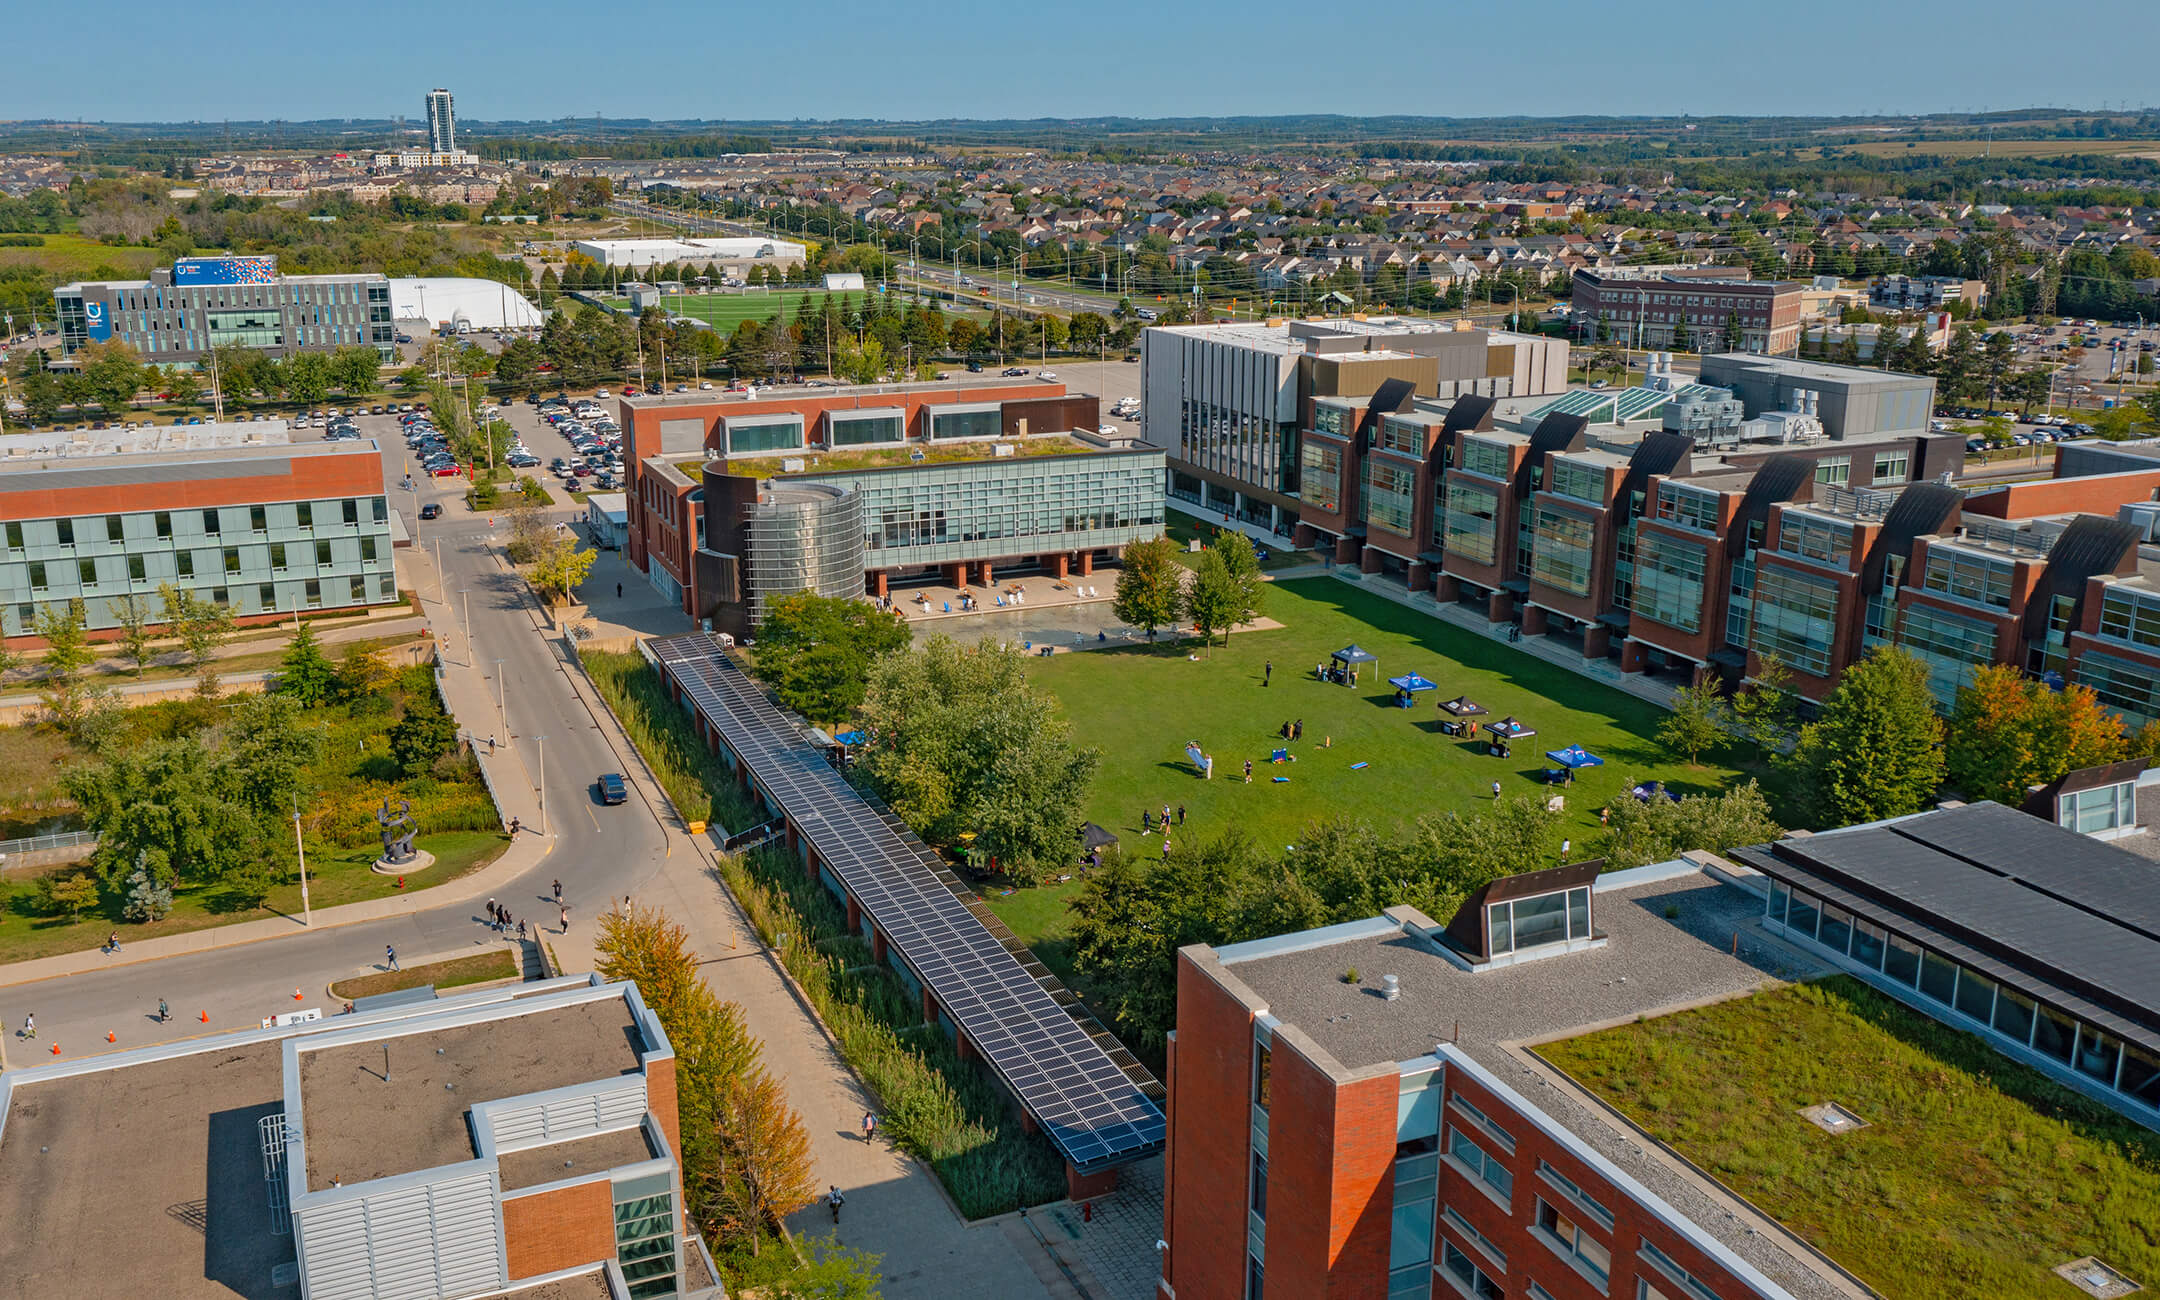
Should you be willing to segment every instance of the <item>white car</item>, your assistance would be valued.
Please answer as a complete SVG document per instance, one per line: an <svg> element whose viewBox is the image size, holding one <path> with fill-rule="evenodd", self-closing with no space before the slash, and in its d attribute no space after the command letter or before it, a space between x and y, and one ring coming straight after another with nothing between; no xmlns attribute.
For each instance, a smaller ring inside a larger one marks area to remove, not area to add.
<svg viewBox="0 0 2160 1300"><path fill-rule="evenodd" d="M702 381L698 386L700 391L711 391L715 386L709 381Z"/></svg>
<svg viewBox="0 0 2160 1300"><path fill-rule="evenodd" d="M1112 437L1121 436L1121 432L1116 425L1109 424L1104 424L1099 426L1098 432L1102 435Z"/></svg>
<svg viewBox="0 0 2160 1300"><path fill-rule="evenodd" d="M1039 372L1037 377L1043 380L1050 381L1055 381L1058 377L1054 371L1046 369Z"/></svg>
<svg viewBox="0 0 2160 1300"><path fill-rule="evenodd" d="M605 388L596 390L594 397L603 400L610 398L610 392Z"/></svg>

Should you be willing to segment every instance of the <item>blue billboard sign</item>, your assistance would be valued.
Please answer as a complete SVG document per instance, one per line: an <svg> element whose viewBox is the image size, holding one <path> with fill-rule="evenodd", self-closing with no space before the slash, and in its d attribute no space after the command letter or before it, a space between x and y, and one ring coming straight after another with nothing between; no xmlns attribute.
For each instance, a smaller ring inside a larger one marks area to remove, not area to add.
<svg viewBox="0 0 2160 1300"><path fill-rule="evenodd" d="M183 258L176 260L173 269L173 283L176 287L189 286L269 284L277 279L276 260L274 256L252 255L245 256Z"/></svg>
<svg viewBox="0 0 2160 1300"><path fill-rule="evenodd" d="M83 302L85 329L86 336L93 341L109 341L112 336L112 325L107 304L93 299L85 298Z"/></svg>

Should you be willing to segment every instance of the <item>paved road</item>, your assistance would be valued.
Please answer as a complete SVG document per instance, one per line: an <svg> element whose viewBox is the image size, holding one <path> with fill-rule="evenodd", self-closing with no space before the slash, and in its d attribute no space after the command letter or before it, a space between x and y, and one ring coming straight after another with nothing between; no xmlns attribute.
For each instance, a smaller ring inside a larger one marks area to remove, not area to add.
<svg viewBox="0 0 2160 1300"><path fill-rule="evenodd" d="M550 850L540 864L502 891L511 912L555 928L556 912L542 901L559 875L573 906L573 924L650 882L669 846L654 812L638 804L598 806L591 788L597 774L623 766L558 669L559 642L542 639L516 584L481 544L487 527L454 502L440 524L418 525L431 555L439 548L447 573L441 585L461 612L437 623L449 659L462 664L473 655L460 624L468 617L489 688L498 691L508 717L460 718L473 731L517 746L527 768L538 769L543 734ZM322 1005L325 984L377 967L392 943L405 964L474 951L498 940L480 923L478 907L461 903L427 907L413 914L245 945L0 989L0 1018L18 1028L26 1011L37 1014L43 1041L100 1047L107 1028L129 1030L125 1047L203 1032L197 1011L210 1011L212 1030L233 1027L294 1006L292 992L299 987L305 1005ZM162 996L175 1008L175 1021L163 1027L145 1018ZM452 495L427 483L412 495L423 501ZM520 765L504 761L501 769L515 775Z"/></svg>

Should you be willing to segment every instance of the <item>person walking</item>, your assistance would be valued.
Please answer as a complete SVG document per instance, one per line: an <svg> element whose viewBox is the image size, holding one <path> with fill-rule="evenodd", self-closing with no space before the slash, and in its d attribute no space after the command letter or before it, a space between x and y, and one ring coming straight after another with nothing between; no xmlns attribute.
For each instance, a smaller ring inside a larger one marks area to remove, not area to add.
<svg viewBox="0 0 2160 1300"><path fill-rule="evenodd" d="M1152 832L1152 815L1150 811L1144 808L1142 816L1142 826L1143 834L1148 834Z"/></svg>
<svg viewBox="0 0 2160 1300"><path fill-rule="evenodd" d="M393 945L386 944L386 959L389 969L394 972L402 970Z"/></svg>
<svg viewBox="0 0 2160 1300"><path fill-rule="evenodd" d="M561 929L562 934L567 935L569 923L567 908L566 906L561 909L560 917Z"/></svg>
<svg viewBox="0 0 2160 1300"><path fill-rule="evenodd" d="M510 832L513 837L520 833L521 827L521 823L519 817L513 816L510 823Z"/></svg>
<svg viewBox="0 0 2160 1300"><path fill-rule="evenodd" d="M621 599L623 595L623 585L620 583L616 583L616 595L617 599Z"/></svg>
<svg viewBox="0 0 2160 1300"><path fill-rule="evenodd" d="M486 903L486 913L489 919L490 928L496 928L499 922L499 910L497 901L491 896Z"/></svg>
<svg viewBox="0 0 2160 1300"><path fill-rule="evenodd" d="M1562 863L1566 863L1571 851L1571 839L1564 838L1561 850L1561 859Z"/></svg>
<svg viewBox="0 0 2160 1300"><path fill-rule="evenodd" d="M34 1013L26 1013L24 1027L22 1033L25 1038L33 1039L37 1037Z"/></svg>
<svg viewBox="0 0 2160 1300"><path fill-rule="evenodd" d="M1244 761L1244 779L1245 783L1251 783L1252 777L1253 765L1252 760L1248 759Z"/></svg>
<svg viewBox="0 0 2160 1300"><path fill-rule="evenodd" d="M625 894L622 901L621 915L627 918L632 906L631 895Z"/></svg>
<svg viewBox="0 0 2160 1300"><path fill-rule="evenodd" d="M527 936L527 930L526 923L521 919L517 924L517 932L520 942L526 941Z"/></svg>
<svg viewBox="0 0 2160 1300"><path fill-rule="evenodd" d="M1186 807L1182 804L1177 807L1177 824L1181 829L1186 821Z"/></svg>
<svg viewBox="0 0 2160 1300"><path fill-rule="evenodd" d="M876 1133L877 1121L873 1112L865 1111L860 1122L860 1127L866 1142L873 1141Z"/></svg>
<svg viewBox="0 0 2160 1300"><path fill-rule="evenodd" d="M167 1023L170 1019L168 1003L165 999L161 998L158 1005L157 1019L162 1023Z"/></svg>
<svg viewBox="0 0 2160 1300"><path fill-rule="evenodd" d="M1161 845L1161 857L1166 862L1171 852L1171 842L1166 830Z"/></svg>
<svg viewBox="0 0 2160 1300"><path fill-rule="evenodd" d="M831 1185L828 1193L825 1198L831 1213L833 1223L837 1225L840 1218L840 1210L844 1202L844 1197L837 1185Z"/></svg>
<svg viewBox="0 0 2160 1300"><path fill-rule="evenodd" d="M1271 684L1272 664L1271 660L1264 663L1263 683L1263 687L1267 687Z"/></svg>
<svg viewBox="0 0 2160 1300"><path fill-rule="evenodd" d="M1297 741L1302 739L1302 719L1298 719L1293 722L1292 740Z"/></svg>
<svg viewBox="0 0 2160 1300"><path fill-rule="evenodd" d="M1600 808L1600 818L1601 826L1609 826L1610 822L1610 808L1609 806Z"/></svg>
<svg viewBox="0 0 2160 1300"><path fill-rule="evenodd" d="M560 905L563 900L563 889L559 878L553 881L553 894L554 900Z"/></svg>
<svg viewBox="0 0 2160 1300"><path fill-rule="evenodd" d="M1497 780L1491 783L1492 796L1496 802L1501 798L1501 784Z"/></svg>

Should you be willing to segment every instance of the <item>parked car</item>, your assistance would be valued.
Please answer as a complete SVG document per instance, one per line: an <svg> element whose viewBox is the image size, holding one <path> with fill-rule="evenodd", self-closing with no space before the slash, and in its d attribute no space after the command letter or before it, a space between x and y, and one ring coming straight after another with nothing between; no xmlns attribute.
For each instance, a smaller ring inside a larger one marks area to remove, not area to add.
<svg viewBox="0 0 2160 1300"><path fill-rule="evenodd" d="M418 517L423 520L430 520L438 518L442 512L442 508L439 503L431 502L421 506Z"/></svg>
<svg viewBox="0 0 2160 1300"><path fill-rule="evenodd" d="M455 462L435 466L429 472L434 477L444 477L457 476L460 472L460 468Z"/></svg>

